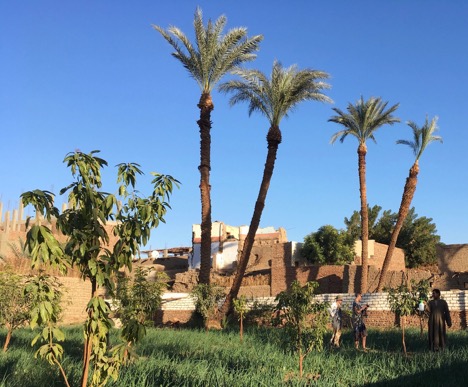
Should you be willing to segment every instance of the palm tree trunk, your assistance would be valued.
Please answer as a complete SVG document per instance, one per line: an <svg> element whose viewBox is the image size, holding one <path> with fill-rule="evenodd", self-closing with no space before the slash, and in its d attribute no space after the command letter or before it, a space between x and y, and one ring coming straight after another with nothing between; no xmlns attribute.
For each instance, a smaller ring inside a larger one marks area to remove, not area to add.
<svg viewBox="0 0 468 387"><path fill-rule="evenodd" d="M211 256L211 228L212 224L211 217L210 173L211 167L211 136L210 132L211 128L211 112L214 108L210 93L202 93L198 106L200 110L200 118L197 122L200 129L200 164L199 168L200 174L201 215L201 236L200 259L200 266L199 283L206 284L210 284Z"/></svg>
<svg viewBox="0 0 468 387"><path fill-rule="evenodd" d="M231 288L221 309L221 315L226 315L231 312L233 304L233 300L237 297L248 263L253 245L255 240L255 236L259 226L267 195L271 179L273 174L278 147L281 142L281 132L279 127L270 127L267 137L268 147L268 151L261 184L247 236L244 242L235 277Z"/></svg>
<svg viewBox="0 0 468 387"><path fill-rule="evenodd" d="M362 266L361 275L360 292L363 293L367 292L368 284L368 209L367 198L366 175L366 157L367 149L365 144L361 143L358 148L358 168L360 188L361 208L361 240L362 244L361 257L361 268Z"/></svg>
<svg viewBox="0 0 468 387"><path fill-rule="evenodd" d="M416 189L417 182L417 178L419 171L418 161L416 161L411 168L409 172L409 176L406 180L399 211L397 221L393 230L389 246L388 247L380 275L377 292L381 292L383 289L387 272L388 272L399 234L406 218Z"/></svg>

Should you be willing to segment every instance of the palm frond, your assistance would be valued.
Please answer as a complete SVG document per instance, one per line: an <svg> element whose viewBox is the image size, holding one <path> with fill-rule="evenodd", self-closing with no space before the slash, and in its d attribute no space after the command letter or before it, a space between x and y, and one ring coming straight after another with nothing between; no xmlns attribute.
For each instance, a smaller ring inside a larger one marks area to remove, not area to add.
<svg viewBox="0 0 468 387"><path fill-rule="evenodd" d="M420 128L414 121L408 121L407 124L412 130L413 134L413 141L405 140L399 140L395 143L400 144L408 145L412 150L415 157L415 162L419 160L427 146L432 142L438 141L442 143L443 141L441 136L435 136L434 132L438 130L437 122L439 117L435 116L430 122L426 115L425 123Z"/></svg>
<svg viewBox="0 0 468 387"><path fill-rule="evenodd" d="M295 65L284 69L280 62L274 61L269 79L265 74L258 70L249 70L236 67L232 72L235 75L239 76L241 80L230 81L223 84L219 88L221 92L232 93L230 100L231 106L240 102L249 102L248 111L249 115L255 111L261 112L269 121L271 126L279 126L280 121L285 117L301 102L308 100L314 100L322 102L331 102L330 98L322 93L331 86L320 80L328 78L328 74L324 72L308 69L299 71Z"/></svg>
<svg viewBox="0 0 468 387"><path fill-rule="evenodd" d="M197 82L203 92L211 92L212 88L219 82L221 78L235 67L256 57L254 52L258 50L259 44L263 37L259 35L252 38L247 38L247 29L242 27L233 29L222 35L228 19L223 14L213 23L210 19L205 26L203 22L203 15L201 9L197 8L193 21L196 46L195 48L186 35L176 27L171 27L166 30L158 26L153 26L176 51L171 54L179 60Z"/></svg>
<svg viewBox="0 0 468 387"><path fill-rule="evenodd" d="M332 136L330 142L333 143L339 138L341 143L349 135L356 137L361 145L368 140L376 142L374 134L377 129L386 124L391 125L401 120L393 115L399 106L399 104L396 104L387 109L388 102L384 102L379 98L372 97L365 101L362 96L355 104L349 103L347 107L347 113L337 108L332 109L338 114L332 117L327 121L337 123L345 128Z"/></svg>
<svg viewBox="0 0 468 387"><path fill-rule="evenodd" d="M224 37L220 43L215 58L216 65L213 69L212 77L214 82L218 82L223 75L237 67L242 63L250 61L256 58L256 54L253 53L258 50L259 44L263 39L263 35L258 35L251 38L246 38L247 30L244 28L237 28L229 31Z"/></svg>

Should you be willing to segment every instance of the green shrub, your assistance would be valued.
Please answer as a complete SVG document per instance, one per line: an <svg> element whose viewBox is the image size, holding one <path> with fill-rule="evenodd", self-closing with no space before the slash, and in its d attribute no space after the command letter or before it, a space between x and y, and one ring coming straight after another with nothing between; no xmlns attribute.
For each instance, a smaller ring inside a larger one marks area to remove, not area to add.
<svg viewBox="0 0 468 387"><path fill-rule="evenodd" d="M225 296L223 288L221 288L215 285L202 284L198 284L193 288L191 295L195 300L195 308L196 312L200 314L203 318L204 324L206 330L210 327L209 323L213 321L218 319L219 315L219 303Z"/></svg>
<svg viewBox="0 0 468 387"><path fill-rule="evenodd" d="M22 326L29 320L29 313L31 306L31 298L24 294L25 282L23 277L10 271L6 271L4 272L0 272L0 327L2 326L6 328L8 332L3 346L3 352L6 352L12 336L13 331Z"/></svg>
<svg viewBox="0 0 468 387"><path fill-rule="evenodd" d="M163 272L155 272L154 279L148 279L154 269L137 267L134 276L133 280L128 277L118 277L116 289L116 317L119 317L124 325L131 320L136 320L140 323L146 325L154 325L155 316L162 303L162 296L167 287L168 275Z"/></svg>

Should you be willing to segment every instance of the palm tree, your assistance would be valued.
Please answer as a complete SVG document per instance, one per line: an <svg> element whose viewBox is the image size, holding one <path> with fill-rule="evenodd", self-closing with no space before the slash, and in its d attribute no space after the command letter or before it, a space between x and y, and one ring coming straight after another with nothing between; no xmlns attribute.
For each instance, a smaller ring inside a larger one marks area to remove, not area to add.
<svg viewBox="0 0 468 387"><path fill-rule="evenodd" d="M381 292L383 289L386 275L388 271L399 234L407 215L417 186L417 178L419 171L419 160L427 146L432 142L437 141L442 142L442 137L432 135L437 129L437 117L434 117L430 123L427 117L424 124L421 128L415 123L411 121L407 122L408 126L413 130L413 141L403 140L398 140L396 144L402 144L407 145L412 149L415 156L415 161L409 171L409 175L406 181L398 214L398 218L393 230L389 246L387 250L379 280L377 291Z"/></svg>
<svg viewBox="0 0 468 387"><path fill-rule="evenodd" d="M176 50L171 54L181 62L198 84L201 90L201 96L197 105L200 110L200 118L197 122L200 130L200 164L198 168L200 173L201 215L201 258L199 283L210 284L211 254L211 197L210 193L211 147L211 112L214 108L211 93L214 86L219 82L221 78L241 63L253 60L257 56L253 53L258 50L259 44L264 36L258 35L251 38L247 38L247 29L243 27L231 29L224 36L222 33L227 21L226 16L221 16L213 23L209 20L206 28L203 23L201 8L196 8L194 24L196 48L184 33L176 27L170 27L166 30L158 26L153 26L167 41Z"/></svg>
<svg viewBox="0 0 468 387"><path fill-rule="evenodd" d="M332 145L338 138L342 143L348 135L356 137L359 143L357 151L358 155L358 168L360 189L361 209L361 242L362 240L361 263L362 267L361 276L360 292L363 293L367 291L368 271L368 210L366 180L366 158L367 150L366 141L370 139L376 142L374 135L377 129L386 124L392 125L400 120L392 115L400 104L396 104L386 110L388 102L384 102L379 98L372 97L364 101L362 95L355 105L349 102L346 113L337 108L332 108L338 115L330 117L329 121L342 125L345 129L334 134L331 139Z"/></svg>
<svg viewBox="0 0 468 387"><path fill-rule="evenodd" d="M221 311L225 314L231 311L233 298L237 297L248 262L260 221L276 160L278 147L282 140L282 136L279 125L283 117L287 117L289 112L300 103L307 100L312 100L324 102L332 102L330 98L324 95L322 91L331 87L321 80L330 77L327 73L311 69L299 70L294 66L284 69L279 62L274 61L270 79L258 70L238 69L232 73L239 76L242 80L233 80L221 85L220 90L225 93L232 92L233 94L230 100L231 106L240 102L248 102L248 112L250 116L256 110L267 118L270 125L267 136L267 146L268 150L261 184L247 236L244 242L233 283Z"/></svg>

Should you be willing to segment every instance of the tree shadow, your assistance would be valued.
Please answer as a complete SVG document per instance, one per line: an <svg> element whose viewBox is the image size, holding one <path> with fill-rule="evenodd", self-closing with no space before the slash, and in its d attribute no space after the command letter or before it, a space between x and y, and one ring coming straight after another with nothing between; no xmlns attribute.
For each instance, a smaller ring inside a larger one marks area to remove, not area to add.
<svg viewBox="0 0 468 387"><path fill-rule="evenodd" d="M394 379L365 384L365 386L380 387L425 386L442 386L440 387L461 386L466 385L466 380L467 376L466 369L466 362L458 361L449 364L442 367L402 376Z"/></svg>

